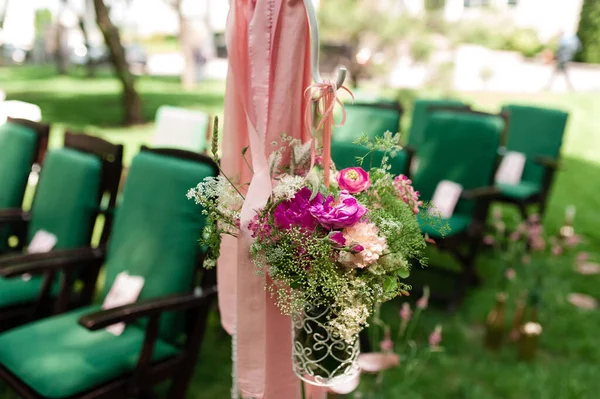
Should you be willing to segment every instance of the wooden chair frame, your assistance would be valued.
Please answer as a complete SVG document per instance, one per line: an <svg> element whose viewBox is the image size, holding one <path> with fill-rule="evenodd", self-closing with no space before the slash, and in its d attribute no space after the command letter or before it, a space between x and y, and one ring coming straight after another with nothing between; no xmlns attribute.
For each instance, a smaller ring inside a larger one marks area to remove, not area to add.
<svg viewBox="0 0 600 399"><path fill-rule="evenodd" d="M192 377L197 358L203 339L209 312L216 295L216 271L212 269L203 271L200 281L202 295L195 295L192 291L188 294L155 298L116 308L97 312L79 318L79 324L90 331L95 331L116 323L131 322L143 318L147 319L145 337L136 368L133 372L81 393L64 399L123 399L131 397L150 399L157 398L152 389L154 385L166 380L173 380L168 393L168 399L184 399L186 391ZM17 276L27 273L34 275L61 271L65 274L73 273L77 269L103 263L106 257L105 246L97 248L88 248L59 251L52 253L26 255L16 259L0 259L0 275L7 277ZM186 338L179 355L159 362L151 362L154 346L158 338L160 316L164 313L174 311L186 311ZM25 399L45 399L2 365L0 365L0 377ZM219 173L217 165L207 156L178 149L149 149L143 146L141 150L210 164L214 167L215 175ZM196 272L200 271L204 259L202 254L196 262ZM61 285L61 293L69 288Z"/></svg>
<svg viewBox="0 0 600 399"><path fill-rule="evenodd" d="M105 214L105 222L100 241L102 247L108 239L112 222L112 214L111 210L115 205L122 165L123 146L113 144L100 138L80 133L65 132L65 147L92 154L99 157L102 161L101 179L98 200L99 207L89 223L93 224L99 214ZM44 274L41 288L35 302L15 305L0 309L0 324L4 330L27 321L33 320L52 312L50 299L52 285L57 273L50 272ZM100 265L95 268L86 268L78 278L84 285L77 297L69 296L63 289L56 301L54 311L59 312L90 302L93 296L96 280ZM6 209L0 211L0 225L9 224L16 227L16 231L19 238L19 249L23 248L30 218L30 213L21 209ZM25 256L20 253L1 256L0 261L16 261ZM61 288L70 285L69 276L63 273L59 275ZM108 204L106 209L100 209L100 203L104 196L108 196ZM93 228L86 240L91 242ZM64 252L59 250L50 252L49 254ZM33 201L37 201L35 195Z"/></svg>

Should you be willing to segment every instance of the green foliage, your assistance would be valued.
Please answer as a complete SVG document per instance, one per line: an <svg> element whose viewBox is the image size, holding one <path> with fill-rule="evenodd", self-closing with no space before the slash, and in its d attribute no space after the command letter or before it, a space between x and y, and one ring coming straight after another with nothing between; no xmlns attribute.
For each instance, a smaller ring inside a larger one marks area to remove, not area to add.
<svg viewBox="0 0 600 399"><path fill-rule="evenodd" d="M592 63L600 63L600 1L596 0L584 0L582 7L578 31L578 36L582 44L582 48L577 56L577 60Z"/></svg>
<svg viewBox="0 0 600 399"><path fill-rule="evenodd" d="M425 35L417 37L412 43L411 48L411 57L415 63L427 63L435 49L434 43L430 40L428 36Z"/></svg>
<svg viewBox="0 0 600 399"><path fill-rule="evenodd" d="M500 26L491 26L488 24L473 22L466 24L460 24L450 33L455 43L467 43L480 45L495 50L515 51L520 53L526 57L533 57L545 48L536 33L533 29L525 28L507 28Z"/></svg>
<svg viewBox="0 0 600 399"><path fill-rule="evenodd" d="M538 37L536 32L532 29L517 29L508 36L505 39L504 49L509 50L516 51L522 54L526 57L532 57L538 54L543 48L543 46Z"/></svg>

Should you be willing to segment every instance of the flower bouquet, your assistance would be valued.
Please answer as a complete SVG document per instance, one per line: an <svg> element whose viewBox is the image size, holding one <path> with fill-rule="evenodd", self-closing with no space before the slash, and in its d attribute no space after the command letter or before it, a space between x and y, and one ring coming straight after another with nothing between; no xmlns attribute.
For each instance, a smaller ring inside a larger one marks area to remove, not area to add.
<svg viewBox="0 0 600 399"><path fill-rule="evenodd" d="M357 358L359 354L358 336L376 305L400 295L407 295L410 288L404 281L409 275L410 261L425 263L422 253L426 246L416 216L422 204L406 176L391 176L387 162L399 149L399 136L388 133L372 142L363 136L357 143L367 147L365 156L356 160L362 166L376 150L386 151L382 165L350 168L337 172L334 166L324 170L311 142L304 143L282 135L281 144L273 143L274 150L269 159L273 190L265 206L258 210L248 225L240 224L240 212L244 199L241 187L224 174L214 178L208 178L189 191L188 196L204 207L207 223L201 243L207 247L207 266L214 266L219 255L222 234L238 235L241 230L253 238L250 254L256 266L256 272L267 276L267 289L272 293L280 310L285 314L292 316L294 331L293 346L294 370L299 377L315 385L331 386L358 373ZM330 173L330 188L323 185L324 173ZM216 157L216 144L212 151Z"/></svg>

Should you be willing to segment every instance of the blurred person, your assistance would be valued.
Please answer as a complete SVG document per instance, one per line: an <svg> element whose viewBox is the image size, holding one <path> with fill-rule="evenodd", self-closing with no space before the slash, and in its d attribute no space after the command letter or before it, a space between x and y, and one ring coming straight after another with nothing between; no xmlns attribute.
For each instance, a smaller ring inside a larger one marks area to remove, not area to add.
<svg viewBox="0 0 600 399"><path fill-rule="evenodd" d="M574 88L569 77L568 68L569 63L572 61L575 55L581 49L581 43L578 37L574 34L569 34L562 31L559 33L560 37L558 47L555 54L554 60L555 64L555 68L551 76L546 89L549 90L552 86L552 84L557 75L563 74L566 82L570 90L574 90Z"/></svg>

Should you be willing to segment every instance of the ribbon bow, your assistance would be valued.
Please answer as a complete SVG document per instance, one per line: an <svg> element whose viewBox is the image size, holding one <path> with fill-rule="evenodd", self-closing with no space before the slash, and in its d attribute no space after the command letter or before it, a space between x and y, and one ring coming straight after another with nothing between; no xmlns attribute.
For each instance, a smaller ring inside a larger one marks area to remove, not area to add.
<svg viewBox="0 0 600 399"><path fill-rule="evenodd" d="M337 95L338 89L334 81L325 81L320 83L316 83L307 87L304 94L306 99L305 120L305 125L307 129L311 129L312 123L312 104L317 103L316 112L321 118L315 130L323 129L323 167L325 172L324 182L326 187L329 188L330 179L331 151L331 135L334 122L333 113L336 103L340 105L342 110L342 118L341 123L335 127L341 127L346 122L346 112L343 104ZM316 151L314 138L311 150L311 169L314 164ZM339 88L347 91L354 101L354 94L346 87L343 86Z"/></svg>

